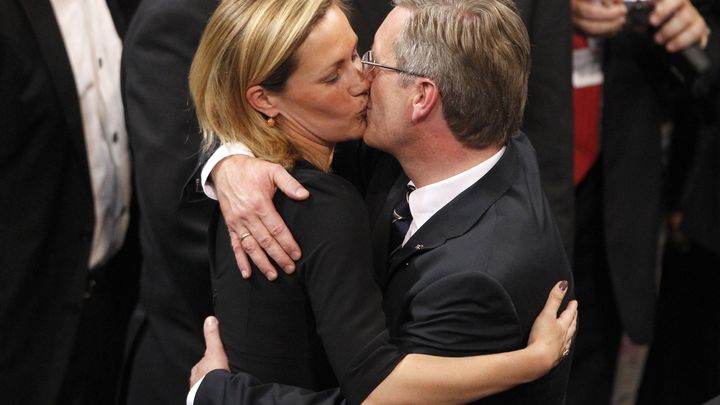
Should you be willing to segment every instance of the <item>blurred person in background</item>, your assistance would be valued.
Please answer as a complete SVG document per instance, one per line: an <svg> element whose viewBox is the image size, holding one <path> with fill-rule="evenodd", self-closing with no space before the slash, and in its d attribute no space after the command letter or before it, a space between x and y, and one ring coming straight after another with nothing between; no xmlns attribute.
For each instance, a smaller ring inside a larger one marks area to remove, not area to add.
<svg viewBox="0 0 720 405"><path fill-rule="evenodd" d="M117 3L76 0L10 0L0 3L0 140L0 184L7 193L0 201L1 246L0 253L0 371L0 389L3 403L43 405L66 404L110 404L114 397L128 315L134 304L138 262L135 231L132 225L130 166L120 90L120 37L125 19ZM125 11L133 9L124 3Z"/></svg>
<svg viewBox="0 0 720 405"><path fill-rule="evenodd" d="M568 404L609 404L611 396L621 336L625 332L635 343L647 343L652 339L656 302L656 274L662 210L662 127L669 120L675 94L681 85L673 73L681 73L675 64L681 62L682 51L692 47L705 48L709 34L706 9L684 0L659 0L655 2L639 2L572 0L572 21L576 34L573 39L574 55L574 177L576 185L576 230L574 270L578 297L583 304L580 310L581 323L568 392ZM690 82L691 76L680 77Z"/></svg>
<svg viewBox="0 0 720 405"><path fill-rule="evenodd" d="M209 265L207 250L207 227L216 204L208 200L189 201L181 197L183 185L196 163L201 138L188 88L188 71L203 29L217 2L213 0L146 0L141 3L125 35L123 57L123 89L127 126L139 212L140 241L143 260L140 281L139 302L133 314L129 328L120 403L164 405L182 403L187 393L186 385L189 370L203 352L202 321L212 313Z"/></svg>

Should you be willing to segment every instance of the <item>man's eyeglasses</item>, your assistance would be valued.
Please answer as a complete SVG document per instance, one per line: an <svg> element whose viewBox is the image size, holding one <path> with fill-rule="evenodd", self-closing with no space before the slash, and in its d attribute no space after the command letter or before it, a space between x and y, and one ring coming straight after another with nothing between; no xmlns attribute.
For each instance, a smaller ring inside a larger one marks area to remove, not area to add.
<svg viewBox="0 0 720 405"><path fill-rule="evenodd" d="M395 67L390 66L378 63L374 59L373 52L369 50L364 53L361 59L364 69L364 73L367 74L373 71L376 67L379 68L406 74L419 77L425 77L422 75L408 71Z"/></svg>

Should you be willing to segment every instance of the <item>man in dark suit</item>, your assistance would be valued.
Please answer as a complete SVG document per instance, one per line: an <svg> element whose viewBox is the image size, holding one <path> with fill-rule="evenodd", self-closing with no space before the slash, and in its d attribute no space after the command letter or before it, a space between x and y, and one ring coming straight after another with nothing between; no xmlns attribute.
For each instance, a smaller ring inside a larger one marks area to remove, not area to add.
<svg viewBox="0 0 720 405"><path fill-rule="evenodd" d="M183 184L196 162L201 137L188 92L187 79L190 65L203 29L217 2L210 0L152 1L141 2L125 38L123 55L124 91L129 142L133 156L133 170L140 213L140 234L143 259L140 300L132 318L128 339L130 343L126 356L122 404L180 404L186 395L187 372L203 351L201 324L204 318L211 313L210 280L207 253L207 227L215 204L208 200L189 202L180 199Z"/></svg>
<svg viewBox="0 0 720 405"><path fill-rule="evenodd" d="M121 158L126 151L120 97L105 100L103 114L86 106L82 101L102 83L104 90L119 89L119 74L80 91L76 84L90 79L78 71L77 53L83 54L93 44L108 47L98 54L110 58L89 60L98 73L118 72L121 20L116 12L111 16L104 2L97 2L92 11L84 8L79 11L104 17L93 21L104 33L91 38L68 27L66 8L71 3L42 0L9 0L0 3L0 135L2 140L0 184L7 193L0 201L1 246L0 260L0 388L3 403L44 405L111 403L114 394L127 318L132 307L132 281L136 274L132 246L132 227L125 233L128 207L114 204L129 197L129 183L117 198L101 201L96 198L93 177L101 174L93 164L98 140L106 139L113 156ZM97 118L118 132L86 131ZM117 230L110 235L97 231L99 222ZM118 166L99 165L106 169L121 171L129 165L117 162ZM95 209L103 203L120 210L109 212ZM113 180L122 183L130 177L120 174ZM104 250L97 240L104 240L111 246ZM111 213L100 221L97 212ZM113 115L115 121L102 121Z"/></svg>
<svg viewBox="0 0 720 405"><path fill-rule="evenodd" d="M528 31L531 43L531 73L528 83L528 102L524 114L522 128L537 151L542 182L568 254L572 253L574 212L574 189L572 181L572 123L570 41L571 27L566 24L570 16L569 2L561 0L542 1L542 5L536 0L514 0ZM353 26L358 36L358 49L363 52L371 47L374 34L392 7L391 0L354 0L353 5Z"/></svg>
<svg viewBox="0 0 720 405"><path fill-rule="evenodd" d="M524 346L532 323L554 281L572 277L563 246L542 189L535 154L526 137L518 132L526 98L529 67L529 44L525 28L509 1L464 1L442 6L429 2L399 1L378 31L372 53L364 56L365 71L372 83L365 143L395 155L407 176L398 177L382 208L369 207L376 215L373 237L377 276L384 293L384 306L390 333L403 351L446 356L458 356L514 350ZM222 363L222 353L205 357L194 369L194 381L205 375L197 390L196 403L239 403L245 398L302 403L312 397L306 390L288 394L288 387L260 383L247 375L218 370L204 374ZM570 362L564 362L544 378L486 399L483 403L524 403L563 404ZM459 45L448 39L458 37L454 29L478 34ZM328 402L336 401L325 392L317 395ZM429 27L445 27L440 35ZM487 43L480 40L491 37L500 39ZM385 170L378 176L392 175Z"/></svg>

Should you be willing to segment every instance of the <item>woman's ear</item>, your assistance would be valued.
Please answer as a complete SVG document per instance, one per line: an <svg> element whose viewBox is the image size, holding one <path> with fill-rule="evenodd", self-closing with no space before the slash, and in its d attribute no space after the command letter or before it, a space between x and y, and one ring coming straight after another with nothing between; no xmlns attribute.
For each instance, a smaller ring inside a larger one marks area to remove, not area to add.
<svg viewBox="0 0 720 405"><path fill-rule="evenodd" d="M248 102L254 109L268 117L276 117L279 113L273 96L270 95L266 89L259 85L254 85L247 89L245 96Z"/></svg>

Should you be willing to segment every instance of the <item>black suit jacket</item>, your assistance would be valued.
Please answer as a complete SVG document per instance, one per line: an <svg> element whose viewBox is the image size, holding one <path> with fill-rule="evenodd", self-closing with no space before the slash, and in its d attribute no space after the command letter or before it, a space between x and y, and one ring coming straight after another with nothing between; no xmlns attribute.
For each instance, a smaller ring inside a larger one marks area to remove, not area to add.
<svg viewBox="0 0 720 405"><path fill-rule="evenodd" d="M533 323L554 284L560 280L572 280L571 272L556 225L541 187L534 150L523 134L513 137L501 159L489 173L439 211L413 235L404 246L390 255L383 278L385 311L391 335L405 352L422 353L445 356L463 356L516 350L525 346ZM570 363L566 361L548 375L536 381L483 400L478 403L522 404L563 404ZM399 198L403 198L407 178L400 177L377 220L374 236L375 252L382 262L382 246L387 246L392 210Z"/></svg>
<svg viewBox="0 0 720 405"><path fill-rule="evenodd" d="M207 251L207 227L216 204L210 199L194 202L181 201L181 190L187 175L194 167L201 138L187 84L189 69L203 29L217 2L212 0L150 0L141 3L124 41L123 64L124 94L128 133L133 161L133 171L140 212L140 233L143 262L139 305L134 315L129 336L131 343L126 359L128 403L178 404L185 400L188 371L202 355L204 348L202 328L204 318L211 313L210 278Z"/></svg>
<svg viewBox="0 0 720 405"><path fill-rule="evenodd" d="M6 403L55 404L68 367L82 308L94 225L93 197L78 97L70 64L53 10L48 0L7 0L0 3L0 143L0 185L7 193L0 201L0 327L4 332L0 334L0 389Z"/></svg>

